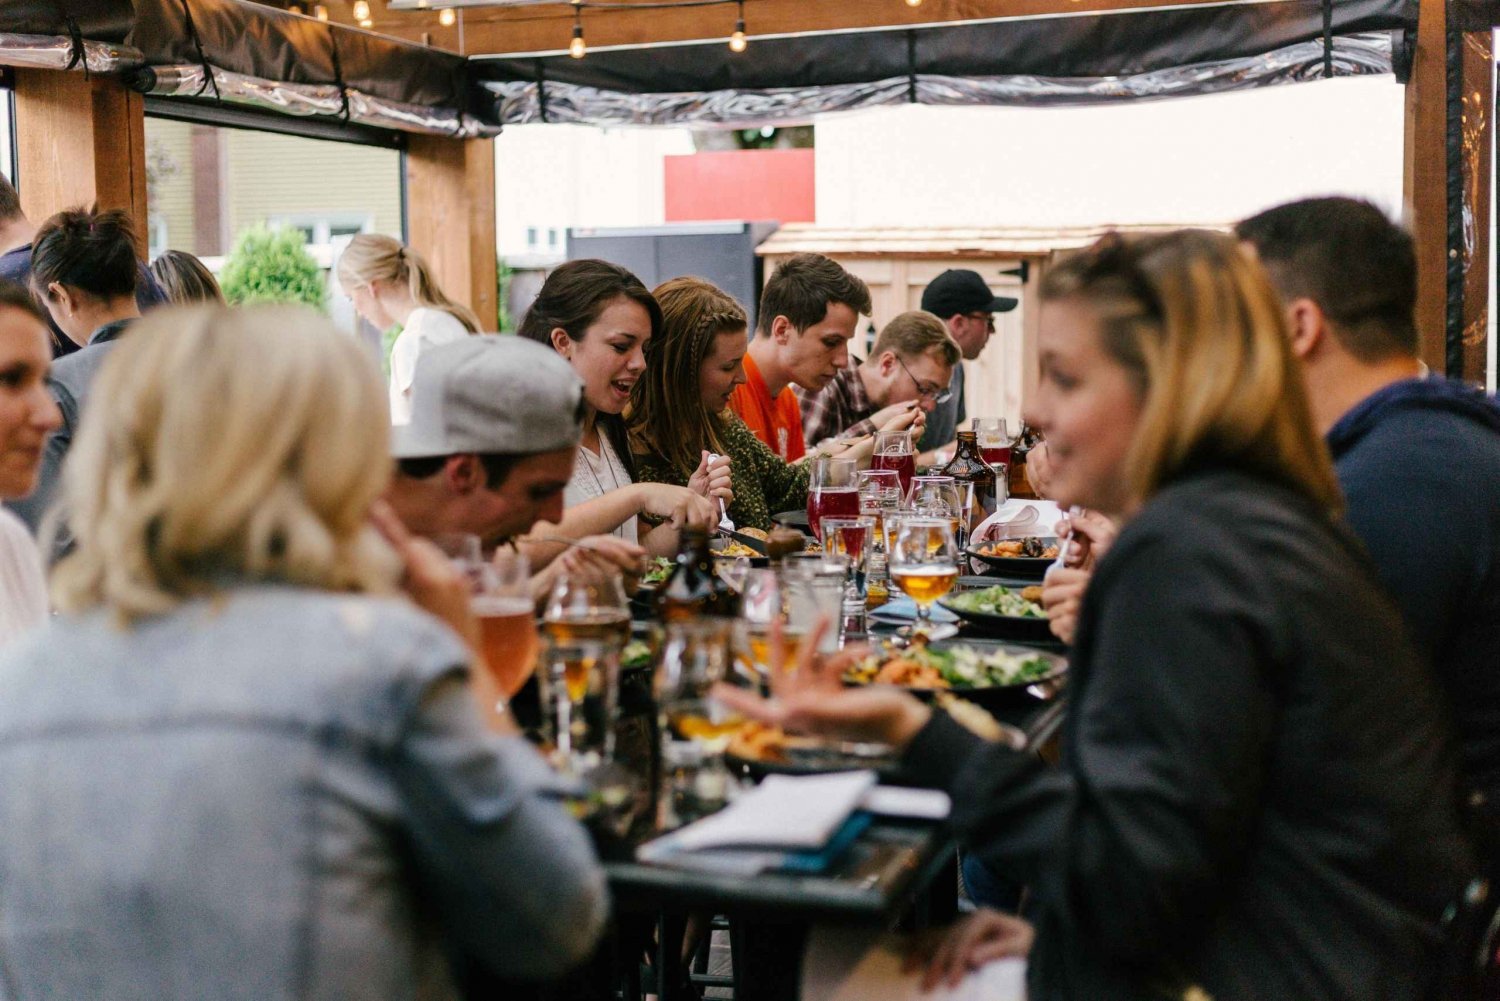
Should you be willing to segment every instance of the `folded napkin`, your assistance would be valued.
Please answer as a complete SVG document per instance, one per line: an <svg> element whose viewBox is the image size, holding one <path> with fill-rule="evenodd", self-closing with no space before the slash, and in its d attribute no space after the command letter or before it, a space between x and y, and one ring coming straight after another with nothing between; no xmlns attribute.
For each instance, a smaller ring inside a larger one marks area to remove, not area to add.
<svg viewBox="0 0 1500 1001"><path fill-rule="evenodd" d="M901 624L912 622L916 619L916 603L907 597L901 596L892 599L885 604L868 612L867 617L876 621ZM937 623L952 623L960 620L957 615L934 603L931 609L931 620Z"/></svg>
<svg viewBox="0 0 1500 1001"><path fill-rule="evenodd" d="M974 530L971 537L976 543L982 541L999 541L1030 536L1053 537L1058 523L1065 513L1052 501L1012 500L1007 501Z"/></svg>

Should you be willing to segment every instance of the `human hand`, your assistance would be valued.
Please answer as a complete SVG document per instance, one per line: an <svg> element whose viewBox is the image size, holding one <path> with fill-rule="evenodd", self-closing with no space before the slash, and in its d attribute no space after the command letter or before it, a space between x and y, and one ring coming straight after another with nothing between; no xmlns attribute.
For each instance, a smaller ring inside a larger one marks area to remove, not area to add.
<svg viewBox="0 0 1500 1001"><path fill-rule="evenodd" d="M658 483L642 483L637 485L641 498L640 513L669 524L677 530L687 526L708 529L718 523L717 504L685 487Z"/></svg>
<svg viewBox="0 0 1500 1001"><path fill-rule="evenodd" d="M595 535L577 540L577 544L566 550L557 562L563 572L590 579L613 575L621 575L627 594L631 594L638 588L640 576L645 565L646 551L641 546L612 535Z"/></svg>
<svg viewBox="0 0 1500 1001"><path fill-rule="evenodd" d="M1109 518L1095 511L1075 508L1056 525L1056 534L1059 539L1067 538L1069 547L1066 565L1091 571L1111 546L1118 533L1118 526Z"/></svg>
<svg viewBox="0 0 1500 1001"><path fill-rule="evenodd" d="M732 488L731 461L728 457L715 455L703 450L699 466L689 479L688 486L693 492L715 501L722 500L726 507L733 502L734 496Z"/></svg>
<svg viewBox="0 0 1500 1001"><path fill-rule="evenodd" d="M729 708L764 723L792 731L859 741L885 743L902 750L931 717L931 709L912 696L893 687L873 685L849 688L841 681L846 669L865 651L853 648L827 658L817 653L817 646L829 623L823 618L802 643L793 669L784 669L779 622L771 625L769 677L772 696L767 700L748 690L721 684L714 688L713 697Z"/></svg>
<svg viewBox="0 0 1500 1001"><path fill-rule="evenodd" d="M995 960L1008 957L1026 957L1034 941L1035 933L1032 925L1020 918L982 907L941 932L916 939L906 961L907 971L925 967L920 989L925 993L943 984L954 988L970 973Z"/></svg>
<svg viewBox="0 0 1500 1001"><path fill-rule="evenodd" d="M869 419L877 431L898 431L910 429L919 429L925 425L926 414L920 407L919 401L912 400L888 406L874 413Z"/></svg>
<svg viewBox="0 0 1500 1001"><path fill-rule="evenodd" d="M1092 576L1092 570L1068 567L1054 567L1049 570L1042 585L1042 603L1047 612L1049 628L1062 643L1072 645L1084 593Z"/></svg>
<svg viewBox="0 0 1500 1001"><path fill-rule="evenodd" d="M414 604L446 623L475 650L479 650L479 628L471 607L472 588L470 582L452 561L428 540L411 534L390 506L385 501L377 501L371 508L370 519L376 529L392 547L404 567L402 586Z"/></svg>

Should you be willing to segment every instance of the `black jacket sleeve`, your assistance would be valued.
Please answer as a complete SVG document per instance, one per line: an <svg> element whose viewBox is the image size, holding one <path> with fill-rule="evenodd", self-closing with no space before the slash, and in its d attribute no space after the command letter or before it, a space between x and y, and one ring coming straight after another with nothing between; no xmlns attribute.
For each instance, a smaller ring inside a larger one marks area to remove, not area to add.
<svg viewBox="0 0 1500 1001"><path fill-rule="evenodd" d="M940 716L909 748L908 763L951 791L954 824L968 846L995 869L1025 879L1056 918L1121 962L1151 961L1166 943L1211 914L1222 882L1249 839L1263 781L1265 753L1276 709L1265 675L1270 635L1252 574L1203 546L1189 547L1166 533L1135 534L1104 561L1086 599L1075 653L1071 714L1061 766L1049 769L1025 754L968 741Z"/></svg>

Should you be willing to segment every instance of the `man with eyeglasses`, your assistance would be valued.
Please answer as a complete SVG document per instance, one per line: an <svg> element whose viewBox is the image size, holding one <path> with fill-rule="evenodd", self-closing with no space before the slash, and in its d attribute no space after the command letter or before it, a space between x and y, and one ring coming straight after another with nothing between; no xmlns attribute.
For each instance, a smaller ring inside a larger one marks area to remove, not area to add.
<svg viewBox="0 0 1500 1001"><path fill-rule="evenodd" d="M948 399L952 373L962 353L939 318L923 311L908 311L891 320L877 337L868 360L852 360L824 388L814 393L797 388L803 416L804 439L811 444L834 438L856 438L882 430L900 430L910 426L920 433L927 414Z"/></svg>
<svg viewBox="0 0 1500 1001"><path fill-rule="evenodd" d="M1018 299L994 295L978 272L965 269L950 269L943 272L927 285L922 295L921 308L941 318L952 338L960 347L963 359L971 361L979 357L996 328L994 314L1013 310L1020 304ZM950 397L929 414L919 451L926 452L945 448L955 442L957 429L966 423L967 415L964 401L965 377L963 364L954 365L949 387Z"/></svg>

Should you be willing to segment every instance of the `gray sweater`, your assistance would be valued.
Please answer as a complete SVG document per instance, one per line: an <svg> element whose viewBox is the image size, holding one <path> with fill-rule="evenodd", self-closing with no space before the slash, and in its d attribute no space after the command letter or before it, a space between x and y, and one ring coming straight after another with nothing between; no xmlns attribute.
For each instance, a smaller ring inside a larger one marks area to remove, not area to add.
<svg viewBox="0 0 1500 1001"><path fill-rule="evenodd" d="M243 586L123 630L102 612L58 620L0 656L0 990L7 998L117 1001L455 998L446 953L461 951L504 977L552 977L589 955L607 910L604 881L586 834L561 808L539 794L552 776L520 738L496 738L485 728L466 685L466 651L445 627L403 602L272 586Z"/></svg>

